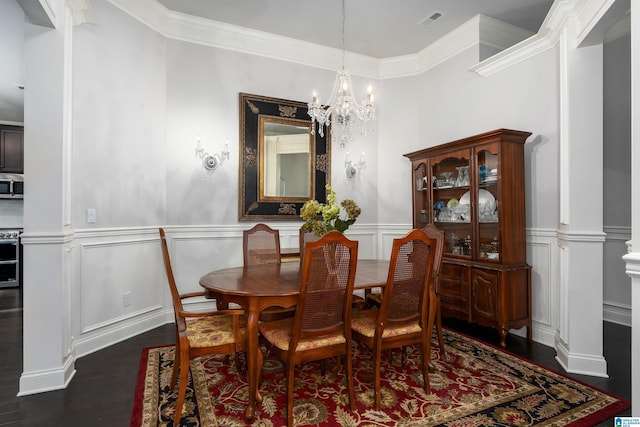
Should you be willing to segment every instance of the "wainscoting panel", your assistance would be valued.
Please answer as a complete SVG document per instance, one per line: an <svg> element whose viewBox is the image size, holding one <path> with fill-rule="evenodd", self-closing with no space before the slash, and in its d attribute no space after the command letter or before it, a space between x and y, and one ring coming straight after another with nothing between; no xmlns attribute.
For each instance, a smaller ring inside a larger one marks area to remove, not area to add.
<svg viewBox="0 0 640 427"><path fill-rule="evenodd" d="M136 239L103 241L80 244L80 282L79 286L81 311L80 324L80 334L89 333L131 318L140 317L146 313L164 308L164 295L168 293L161 255L159 237L145 237Z"/></svg>
<svg viewBox="0 0 640 427"><path fill-rule="evenodd" d="M170 254L177 284L180 292L194 292L204 290L199 284L200 277L213 270L239 266L243 265L242 246L242 232L233 234L202 234L198 233L189 235L182 233L170 238Z"/></svg>
<svg viewBox="0 0 640 427"><path fill-rule="evenodd" d="M384 225L386 226L381 226L378 232L379 236L378 259L384 259L389 261L393 244L393 239L400 238L406 235L413 227L409 225Z"/></svg>
<svg viewBox="0 0 640 427"><path fill-rule="evenodd" d="M532 302L533 340L549 346L554 346L555 339L557 304L557 289L553 285L557 273L555 261L557 252L557 241L554 230L528 230L526 247L528 264L532 266Z"/></svg>

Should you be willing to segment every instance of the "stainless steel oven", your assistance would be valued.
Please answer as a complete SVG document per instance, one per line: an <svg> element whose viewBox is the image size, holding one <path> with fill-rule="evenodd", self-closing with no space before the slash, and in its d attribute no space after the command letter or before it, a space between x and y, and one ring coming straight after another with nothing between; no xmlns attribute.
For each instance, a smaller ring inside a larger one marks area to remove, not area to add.
<svg viewBox="0 0 640 427"><path fill-rule="evenodd" d="M21 283L20 270L20 260L21 254L20 239L21 229L0 229L0 288L19 287Z"/></svg>

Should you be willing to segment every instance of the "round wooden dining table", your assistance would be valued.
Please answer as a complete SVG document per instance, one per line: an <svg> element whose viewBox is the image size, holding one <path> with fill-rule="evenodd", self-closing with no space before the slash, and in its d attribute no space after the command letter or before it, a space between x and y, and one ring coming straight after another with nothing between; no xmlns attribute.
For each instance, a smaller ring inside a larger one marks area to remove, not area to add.
<svg viewBox="0 0 640 427"><path fill-rule="evenodd" d="M240 305L247 313L246 329L249 394L249 402L245 414L248 420L253 420L257 401L262 401L257 387L262 363L262 353L259 347L258 326L259 315L264 308L272 306L291 307L297 303L300 281L299 262L287 262L279 264L268 264L229 268L213 271L202 276L199 283L205 290L206 298L215 298L217 305L221 308L233 303ZM389 260L358 260L354 289L367 289L385 286L389 264Z"/></svg>

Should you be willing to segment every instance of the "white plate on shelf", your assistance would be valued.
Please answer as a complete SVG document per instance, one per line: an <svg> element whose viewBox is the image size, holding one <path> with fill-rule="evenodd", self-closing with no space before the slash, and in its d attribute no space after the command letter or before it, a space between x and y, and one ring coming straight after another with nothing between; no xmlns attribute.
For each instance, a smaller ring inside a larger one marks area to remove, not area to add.
<svg viewBox="0 0 640 427"><path fill-rule="evenodd" d="M493 182L497 181L497 177L495 176L491 177L487 177L483 182Z"/></svg>
<svg viewBox="0 0 640 427"><path fill-rule="evenodd" d="M479 189L478 198L478 202L480 206L489 202L494 202L495 199L492 193L488 191L483 189ZM459 203L462 205L466 204L466 205L470 204L470 192L468 191L463 194L459 200Z"/></svg>

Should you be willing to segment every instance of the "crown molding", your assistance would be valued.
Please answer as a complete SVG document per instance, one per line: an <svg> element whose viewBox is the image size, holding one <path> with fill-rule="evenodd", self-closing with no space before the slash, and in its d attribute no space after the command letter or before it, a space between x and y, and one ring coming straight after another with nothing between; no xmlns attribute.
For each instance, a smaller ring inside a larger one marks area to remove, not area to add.
<svg viewBox="0 0 640 427"><path fill-rule="evenodd" d="M56 14L50 0L16 0L16 3L21 7L31 23L33 24L50 28L56 28Z"/></svg>
<svg viewBox="0 0 640 427"><path fill-rule="evenodd" d="M128 0L107 0L113 5L140 22L159 33L167 36L167 27L170 10L155 0L138 0L134 1Z"/></svg>
<svg viewBox="0 0 640 427"><path fill-rule="evenodd" d="M484 77L486 77L506 69L514 65L526 60L555 46L559 41L562 30L566 26L569 19L573 14L575 0L555 0L550 10L540 28L538 33L496 54L472 67L471 70Z"/></svg>
<svg viewBox="0 0 640 427"><path fill-rule="evenodd" d="M470 68L473 71L484 77L497 73L549 49L555 45L551 43L548 37L536 34L510 48L498 53Z"/></svg>
<svg viewBox="0 0 640 427"><path fill-rule="evenodd" d="M451 32L431 44L416 54L390 58L381 59L379 79L402 77L420 74L452 58L467 49L482 45L490 46L502 50L534 34L531 32L484 15L477 15Z"/></svg>
<svg viewBox="0 0 640 427"><path fill-rule="evenodd" d="M380 59L378 79L386 79L418 75L442 63L463 51L478 44L479 42L479 26L480 14L415 54Z"/></svg>
<svg viewBox="0 0 640 427"><path fill-rule="evenodd" d="M342 54L341 50L269 33L184 14L170 12L168 18L167 37L178 40L265 57L331 70L342 69ZM375 58L346 51L345 58L345 64L352 74L371 77L378 77L379 61Z"/></svg>
<svg viewBox="0 0 640 427"><path fill-rule="evenodd" d="M482 44L504 50L473 67L472 70L483 76L491 75L551 48L558 42L562 30L570 18L577 18L577 40L581 40L606 12L614 0L555 0L538 33L533 35L525 30L483 15L478 15L415 54L380 59L350 52L345 53L345 64L352 74L371 78L384 79L418 75L444 62L465 50ZM328 70L336 70L342 67L342 54L341 50L299 40L171 11L154 0L107 0L113 5L168 38L305 65Z"/></svg>
<svg viewBox="0 0 640 427"><path fill-rule="evenodd" d="M575 16L575 20L577 24L575 34L575 45L578 46L582 44L589 36L592 31L596 28L601 20L616 2L616 0L577 0L574 9L576 11Z"/></svg>
<svg viewBox="0 0 640 427"><path fill-rule="evenodd" d="M479 39L481 44L493 47L502 50L506 49L535 34L530 31L495 19L484 15L478 15Z"/></svg>

